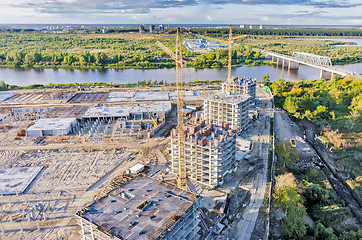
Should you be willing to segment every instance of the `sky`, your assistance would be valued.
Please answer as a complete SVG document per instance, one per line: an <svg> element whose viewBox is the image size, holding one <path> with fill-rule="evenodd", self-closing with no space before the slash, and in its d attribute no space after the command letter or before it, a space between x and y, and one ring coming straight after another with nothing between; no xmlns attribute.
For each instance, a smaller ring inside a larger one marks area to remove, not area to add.
<svg viewBox="0 0 362 240"><path fill-rule="evenodd" d="M362 0L0 0L0 24L66 24L144 24L148 23L159 24L252 24L275 25L362 25Z"/></svg>

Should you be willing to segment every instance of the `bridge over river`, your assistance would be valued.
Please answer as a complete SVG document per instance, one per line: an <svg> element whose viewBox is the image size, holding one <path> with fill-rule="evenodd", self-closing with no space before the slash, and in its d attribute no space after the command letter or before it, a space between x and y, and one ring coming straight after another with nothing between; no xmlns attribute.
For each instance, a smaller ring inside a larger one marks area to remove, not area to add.
<svg viewBox="0 0 362 240"><path fill-rule="evenodd" d="M321 69L320 70L320 78L322 79L331 80L334 75L343 76L349 75L357 77L362 78L360 75L354 72L332 66L330 58L313 54L300 52L294 52L292 56L286 55L281 54L265 50L257 49L258 48L253 48L254 51L258 51L272 57L272 61L277 63L277 65L290 70L295 70L299 69L299 64L302 64Z"/></svg>

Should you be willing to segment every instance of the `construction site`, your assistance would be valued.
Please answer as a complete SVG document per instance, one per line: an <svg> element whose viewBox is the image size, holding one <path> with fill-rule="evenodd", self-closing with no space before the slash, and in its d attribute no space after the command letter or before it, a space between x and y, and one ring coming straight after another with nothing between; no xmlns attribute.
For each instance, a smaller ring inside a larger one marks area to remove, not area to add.
<svg viewBox="0 0 362 240"><path fill-rule="evenodd" d="M249 239L258 227L256 219L266 195L271 99L269 94L256 86L256 80L245 78L233 78L230 74L230 66L226 82L210 90L194 87L185 88L182 77L182 68L186 65L181 54L182 43L180 30L178 31L175 54L158 42L160 47L176 61L176 85L144 89L136 88L68 89L13 90L0 95L0 135L2 140L0 146L0 239L227 239ZM261 117L256 119L250 116L257 110ZM229 38L229 55L232 37Z"/></svg>

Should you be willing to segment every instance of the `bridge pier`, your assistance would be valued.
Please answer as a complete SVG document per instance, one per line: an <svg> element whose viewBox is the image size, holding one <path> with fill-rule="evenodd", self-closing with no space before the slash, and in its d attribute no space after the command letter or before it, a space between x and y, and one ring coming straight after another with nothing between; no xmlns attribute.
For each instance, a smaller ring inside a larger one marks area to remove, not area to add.
<svg viewBox="0 0 362 240"><path fill-rule="evenodd" d="M284 59L282 59L282 68L285 69L283 68L288 68L289 65L288 60Z"/></svg>
<svg viewBox="0 0 362 240"><path fill-rule="evenodd" d="M298 70L299 68L299 63L293 61L289 61L289 64L288 69L291 70Z"/></svg>
<svg viewBox="0 0 362 240"><path fill-rule="evenodd" d="M297 70L299 69L299 65L298 63L291 60L286 59L282 59L282 68L285 68L289 70Z"/></svg>
<svg viewBox="0 0 362 240"><path fill-rule="evenodd" d="M276 60L277 66L280 67L278 66L283 66L283 59L277 57Z"/></svg>
<svg viewBox="0 0 362 240"><path fill-rule="evenodd" d="M322 69L321 68L320 75L320 79L331 80L333 78L334 74L334 73L327 71L326 71Z"/></svg>

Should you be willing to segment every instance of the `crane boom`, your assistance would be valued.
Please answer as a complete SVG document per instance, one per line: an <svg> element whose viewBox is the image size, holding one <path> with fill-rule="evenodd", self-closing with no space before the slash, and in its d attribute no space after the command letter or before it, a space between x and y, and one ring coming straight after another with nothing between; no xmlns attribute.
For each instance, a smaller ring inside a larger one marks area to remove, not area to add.
<svg viewBox="0 0 362 240"><path fill-rule="evenodd" d="M157 41L156 44L158 46L168 55L174 60L177 62L178 61L177 58L176 54L172 52L172 51L159 41ZM181 58L180 62L182 62L184 68L185 66L186 68L186 61Z"/></svg>
<svg viewBox="0 0 362 240"><path fill-rule="evenodd" d="M154 128L157 128L158 126L157 122L153 117L145 105L145 108L153 122L154 122Z"/></svg>
<svg viewBox="0 0 362 240"><path fill-rule="evenodd" d="M185 132L183 113L184 104L183 97L183 90L184 86L183 82L182 69L186 64L186 62L182 57L182 44L181 33L180 28L177 28L176 47L176 53L174 53L160 42L158 40L156 43L160 48L168 54L171 58L175 60L176 64L176 75L177 97L177 139L178 143L179 163L178 169L179 171L177 182L178 187L183 189L187 189L186 169L185 156Z"/></svg>

